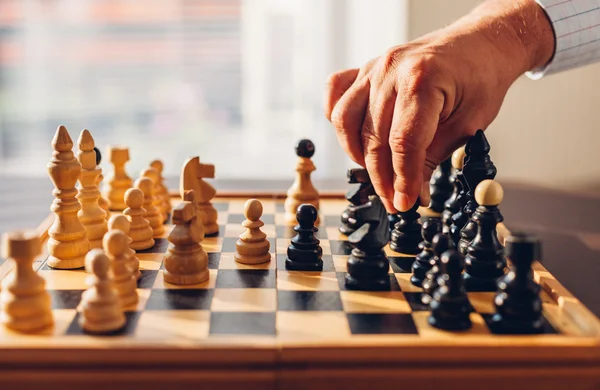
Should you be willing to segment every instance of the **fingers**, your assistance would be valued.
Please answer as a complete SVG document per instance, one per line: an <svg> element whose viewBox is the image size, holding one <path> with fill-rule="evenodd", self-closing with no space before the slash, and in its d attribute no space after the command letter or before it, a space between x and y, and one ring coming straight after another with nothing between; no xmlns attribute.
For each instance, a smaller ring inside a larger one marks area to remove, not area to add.
<svg viewBox="0 0 600 390"><path fill-rule="evenodd" d="M431 158L427 158L427 149L433 140L439 120L439 115L443 108L444 99L442 94L434 90L422 90L399 94L396 100L393 119L389 139L392 156L392 163L395 175L394 190L394 207L400 211L406 211L413 206L420 194L428 198L428 189L424 189L425 182L424 176L430 177L436 164Z"/></svg>
<svg viewBox="0 0 600 390"><path fill-rule="evenodd" d="M327 81L327 87L325 91L324 104L324 110L326 118L331 121L331 114L338 101L353 84L359 72L358 68L353 69L347 69L335 73L330 76Z"/></svg>
<svg viewBox="0 0 600 390"><path fill-rule="evenodd" d="M363 141L365 164L376 192L389 213L397 213L393 203L394 191L393 187L394 173L392 167L392 156L389 143L390 128L393 116L394 104L396 97L395 91L390 87L389 89L381 88L377 91L378 96L371 96L369 107L366 114L361 133L362 143Z"/></svg>
<svg viewBox="0 0 600 390"><path fill-rule="evenodd" d="M336 130L336 135L340 144L350 158L359 165L365 166L363 151L363 147L360 134L362 125L364 121L369 99L370 82L368 78L364 77L352 85L339 100L335 106L331 114L331 121Z"/></svg>

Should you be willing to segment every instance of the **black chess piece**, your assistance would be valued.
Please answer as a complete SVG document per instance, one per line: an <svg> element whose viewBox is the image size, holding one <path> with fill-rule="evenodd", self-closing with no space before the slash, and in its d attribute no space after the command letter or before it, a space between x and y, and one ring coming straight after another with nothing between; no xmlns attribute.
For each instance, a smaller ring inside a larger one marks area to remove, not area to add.
<svg viewBox="0 0 600 390"><path fill-rule="evenodd" d="M440 261L441 274L439 288L435 291L430 305L431 313L428 319L428 323L432 326L443 330L454 331L466 330L472 327L472 323L470 319L470 314L472 308L462 282L461 275L463 268L463 257L457 250L451 249L442 254Z"/></svg>
<svg viewBox="0 0 600 390"><path fill-rule="evenodd" d="M422 232L421 232L423 240L419 245L421 252L417 255L412 267L412 274L410 280L412 284L420 288L426 277L426 273L435 265L435 254L432 247L432 242L435 235L441 232L441 220L432 218L423 222L422 227Z"/></svg>
<svg viewBox="0 0 600 390"><path fill-rule="evenodd" d="M497 170L489 156L490 146L484 134L483 130L478 130L474 136L469 139L465 149L466 156L464 160L464 166L462 171L467 187L467 202L463 209L467 217L467 221L460 233L460 239L458 242L458 250L465 256L467 247L476 235L477 228L475 223L471 219L478 205L474 197L474 193L477 186L484 180L492 180L496 177Z"/></svg>
<svg viewBox="0 0 600 390"><path fill-rule="evenodd" d="M387 221L387 213L379 197L373 195L369 198L369 202L356 208L357 219L363 221L363 225L347 238L354 247L347 262L347 273L345 279L346 288L353 290L366 290L377 291L390 290L389 261L383 249L388 242L389 234L389 229Z"/></svg>
<svg viewBox="0 0 600 390"><path fill-rule="evenodd" d="M314 155L315 151L315 147L312 141L308 139L301 139L297 144L295 150L298 157L310 158Z"/></svg>
<svg viewBox="0 0 600 390"><path fill-rule="evenodd" d="M356 229L362 225L362 221L357 221L355 210L357 206L367 203L369 200L369 196L375 195L375 191L373 186L371 183L367 170L363 168L354 168L348 170L347 175L349 184L358 184L360 185L349 190L346 195L346 199L351 203L341 216L341 224L338 230L345 235L351 235Z"/></svg>
<svg viewBox="0 0 600 390"><path fill-rule="evenodd" d="M398 214L388 214L389 228L390 233L392 232L395 226L400 220L400 218Z"/></svg>
<svg viewBox="0 0 600 390"><path fill-rule="evenodd" d="M94 149L96 157L96 165L99 166L102 160L102 156L100 150L96 147L94 147Z"/></svg>
<svg viewBox="0 0 600 390"><path fill-rule="evenodd" d="M442 213L443 231L445 233L449 232L452 224L452 216L460 210L461 206L458 200L459 195L463 189L462 183L465 181L462 172L462 161L459 161L463 153L461 152L460 153L456 152L453 155L453 161L454 173L451 178L451 180L453 191L451 195L444 204L444 209Z"/></svg>
<svg viewBox="0 0 600 390"><path fill-rule="evenodd" d="M534 260L539 258L539 241L534 236L524 233L514 233L506 239L506 256L511 260L512 266L508 273L498 281L498 291L494 301L496 312L492 318L490 327L492 332L502 334L538 334L544 331L543 326L542 301L539 295L541 288L534 280L531 266Z"/></svg>
<svg viewBox="0 0 600 390"><path fill-rule="evenodd" d="M430 195L431 201L429 207L431 210L437 213L443 213L445 202L449 199L452 194L453 189L453 185L451 181L451 175L452 169L451 162L451 158L448 158L441 163L436 169L433 174L430 181Z"/></svg>
<svg viewBox="0 0 600 390"><path fill-rule="evenodd" d="M451 216L450 221L450 225L449 232L454 243L458 243L460 239L460 234L462 229L466 224L468 220L468 216L463 210L466 205L467 201L467 197L466 192L464 188L464 181L461 181L459 176L457 176L457 182L454 184L458 187L459 191L456 201L458 204L458 211Z"/></svg>
<svg viewBox="0 0 600 390"><path fill-rule="evenodd" d="M285 263L286 269L300 271L322 271L323 267L322 254L322 249L319 241L314 234L319 230L314 225L317 218L317 210L313 205L307 204L303 204L298 207L296 215L298 223L293 230L298 234L293 237L287 251L287 257Z"/></svg>
<svg viewBox="0 0 600 390"><path fill-rule="evenodd" d="M391 234L390 249L399 253L416 255L420 252L419 245L421 241L421 226L419 222L420 216L417 210L418 210L420 203L419 198L417 200L411 209L406 212L397 213L401 220L394 226L394 229Z"/></svg>
<svg viewBox="0 0 600 390"><path fill-rule="evenodd" d="M467 291L496 291L497 281L504 273L506 262L503 248L498 239L496 227L503 219L498 207L502 201L503 193L502 186L493 180L486 180L481 182L475 191L476 200L479 205L472 218L477 228L476 235L468 246L465 261L465 272L463 277Z"/></svg>
<svg viewBox="0 0 600 390"><path fill-rule="evenodd" d="M425 279L422 283L423 291L421 295L421 300L423 304L430 305L434 292L439 286L438 279L441 275L440 266L440 259L443 253L450 249L454 249L449 233L437 233L432 240L432 247L434 254L434 259L432 268L428 271L427 271Z"/></svg>

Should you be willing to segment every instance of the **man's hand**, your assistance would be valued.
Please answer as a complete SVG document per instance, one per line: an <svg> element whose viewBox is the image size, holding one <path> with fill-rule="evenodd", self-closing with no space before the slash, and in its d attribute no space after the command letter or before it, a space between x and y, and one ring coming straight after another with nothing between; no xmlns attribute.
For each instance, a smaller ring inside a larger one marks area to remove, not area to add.
<svg viewBox="0 0 600 390"><path fill-rule="evenodd" d="M554 39L552 29L541 8L532 0L493 0L483 4L471 13L448 27L425 36L415 41L389 49L387 53L370 61L360 69L351 69L338 72L329 77L325 100L325 113L336 129L339 142L353 161L367 169L377 192L389 212L405 211L412 207L420 195L422 205L429 202L429 180L434 168L479 129L485 129L497 115L509 87L524 72L542 66L550 60L554 49Z"/></svg>

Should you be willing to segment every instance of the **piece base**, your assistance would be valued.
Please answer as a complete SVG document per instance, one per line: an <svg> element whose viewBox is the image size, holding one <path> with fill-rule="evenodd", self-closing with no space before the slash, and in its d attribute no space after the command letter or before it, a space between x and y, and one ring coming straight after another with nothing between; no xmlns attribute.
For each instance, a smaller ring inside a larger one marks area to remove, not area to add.
<svg viewBox="0 0 600 390"><path fill-rule="evenodd" d="M299 262L291 261L290 259L286 259L285 266L287 270L300 271L323 271L323 262L322 260L311 262Z"/></svg>
<svg viewBox="0 0 600 390"><path fill-rule="evenodd" d="M371 291L389 291L391 288L389 276L383 279L373 279L361 280L354 277L346 273L345 280L345 284L346 288L350 290Z"/></svg>
<svg viewBox="0 0 600 390"><path fill-rule="evenodd" d="M152 237L151 239L144 241L139 241L133 242L130 244L130 248L136 251L145 250L152 248L155 244L155 241Z"/></svg>
<svg viewBox="0 0 600 390"><path fill-rule="evenodd" d="M234 256L235 261L241 264L245 264L249 265L260 264L265 263L271 260L271 254L269 253L264 254L256 256L253 256L241 255L237 253Z"/></svg>
<svg viewBox="0 0 600 390"><path fill-rule="evenodd" d="M85 264L85 256L75 258L66 260L62 260L50 255L48 258L47 263L48 266L55 269L79 269L84 268Z"/></svg>
<svg viewBox="0 0 600 390"><path fill-rule="evenodd" d="M466 320L441 320L437 318L432 315L428 316L428 324L434 327L442 330L451 331L465 331L471 328L472 323L468 316Z"/></svg>
<svg viewBox="0 0 600 390"><path fill-rule="evenodd" d="M190 274L184 275L170 273L167 269L163 273L163 277L165 282L176 285L185 285L198 284L207 281L209 277L209 273L207 269L200 272L194 274Z"/></svg>

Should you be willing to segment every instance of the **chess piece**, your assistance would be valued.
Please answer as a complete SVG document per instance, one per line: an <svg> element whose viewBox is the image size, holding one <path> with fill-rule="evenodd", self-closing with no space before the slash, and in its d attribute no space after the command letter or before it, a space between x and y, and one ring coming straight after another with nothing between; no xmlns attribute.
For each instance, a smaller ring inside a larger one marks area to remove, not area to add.
<svg viewBox="0 0 600 390"><path fill-rule="evenodd" d="M490 329L495 333L506 334L532 334L543 333L543 317L542 312L543 308L540 296L541 288L534 280L531 266L534 260L539 258L539 241L533 236L523 233L514 233L506 239L506 255L511 261L512 266L508 273L498 281L498 291L494 301L496 311L492 318Z"/></svg>
<svg viewBox="0 0 600 390"><path fill-rule="evenodd" d="M83 292L79 308L80 312L79 322L82 329L86 332L92 334L110 334L123 329L126 323L126 318L123 311L118 293L110 274L110 261L102 249L93 249L86 255L86 271L93 275L87 279L89 288Z"/></svg>
<svg viewBox="0 0 600 390"><path fill-rule="evenodd" d="M430 182L430 193L431 201L429 207L434 213L441 214L443 211L445 202L449 199L452 194L453 186L451 180L451 172L452 168L451 163L451 158L448 158L439 165L433 173Z"/></svg>
<svg viewBox="0 0 600 390"><path fill-rule="evenodd" d="M81 208L78 213L78 217L85 228L91 249L102 247L102 238L107 231L107 217L106 213L99 205L99 200L101 193L96 184L100 173L96 163L96 155L94 151L94 140L88 130L83 130L78 141L79 148L78 159L82 167L79 177L81 188L77 197L81 204Z"/></svg>
<svg viewBox="0 0 600 390"><path fill-rule="evenodd" d="M165 180L163 176L163 172L164 166L162 160L153 160L150 164L151 167L157 171L158 175L157 188L156 194L162 202L161 210L166 217L164 222L166 223L170 217L172 211L171 198L168 189L165 184Z"/></svg>
<svg viewBox="0 0 600 390"><path fill-rule="evenodd" d="M430 304L434 293L439 286L438 278L441 276L440 265L440 261L442 254L448 250L453 248L453 244L448 233L437 233L432 240L432 248L434 253L433 266L426 274L425 279L422 283L423 291L421 295L421 299L422 303L428 305Z"/></svg>
<svg viewBox="0 0 600 390"><path fill-rule="evenodd" d="M392 232L395 226L399 221L400 223L400 216L397 214L388 214L388 218L390 234Z"/></svg>
<svg viewBox="0 0 600 390"><path fill-rule="evenodd" d="M109 152L110 160L113 165L114 169L113 173L108 176L107 196L110 203L110 210L117 211L122 211L127 207L124 200L124 195L127 190L132 187L132 179L126 174L125 165L130 158L129 153L129 149L125 147L110 147Z"/></svg>
<svg viewBox="0 0 600 390"><path fill-rule="evenodd" d="M444 233L448 233L452 224L452 216L460 210L461 206L458 201L458 197L462 189L462 184L464 180L462 173L463 164L465 155L465 151L464 146L455 151L452 156L452 166L454 170L454 174L452 175L451 182L453 189L452 195L447 200L444 204L444 209L442 213L443 231Z"/></svg>
<svg viewBox="0 0 600 390"><path fill-rule="evenodd" d="M492 180L495 178L497 171L489 156L490 146L484 134L483 130L478 130L474 136L470 138L466 146L465 151L466 155L462 172L464 180L467 185L467 203L462 210L467 216L467 221L465 225L461 230L458 245L458 250L466 256L468 244L472 241L476 234L477 228L475 221L472 221L472 216L478 205L474 196L475 188L484 180Z"/></svg>
<svg viewBox="0 0 600 390"><path fill-rule="evenodd" d="M208 255L204 250L200 243L203 238L202 228L197 222L196 206L191 202L184 200L175 207L172 218L174 226L168 237L170 244L164 259L165 270L163 274L165 282L177 285L185 285L201 283L209 279L208 262Z"/></svg>
<svg viewBox="0 0 600 390"><path fill-rule="evenodd" d="M122 213L127 216L130 222L130 230L128 234L132 240L129 247L137 251L152 248L156 242L153 238L153 231L148 220L143 216L146 212L143 207L144 199L144 194L140 189L132 188L125 192L125 200L127 207Z"/></svg>
<svg viewBox="0 0 600 390"><path fill-rule="evenodd" d="M245 203L244 212L246 219L241 225L247 230L239 236L239 240L236 243L236 253L234 257L237 262L244 264L258 264L270 261L271 257L269 252L270 244L265 233L260 229L264 224L260 219L263 212L263 207L259 200L255 199L250 199Z"/></svg>
<svg viewBox="0 0 600 390"><path fill-rule="evenodd" d="M375 191L370 181L370 178L366 169L362 168L349 169L347 174L349 183L352 184L359 183L359 186L351 189L346 193L346 198L350 204L346 210L342 213L341 220L341 224L339 228L340 232L345 235L349 235L362 225L362 221L357 221L355 212L356 206L366 204L369 200L369 196L375 195Z"/></svg>
<svg viewBox="0 0 600 390"><path fill-rule="evenodd" d="M312 172L317 169L311 159L315 152L315 147L311 140L303 139L296 145L296 153L298 157L296 170L297 174L294 182L287 192L287 197L284 204L285 214L285 219L288 224L294 224L296 221L297 208L302 204L312 204L317 211L317 218L314 225L319 225L319 218L318 214L319 206L319 194L312 184L311 177Z"/></svg>
<svg viewBox="0 0 600 390"><path fill-rule="evenodd" d="M153 231L153 237L156 238L161 237L165 231L162 215L155 205L156 203L156 199L154 195L154 183L149 177L141 177L135 181L134 186L142 191L144 198L143 208L145 212L143 216L149 223Z"/></svg>
<svg viewBox="0 0 600 390"><path fill-rule="evenodd" d="M86 231L77 214L82 207L76 197L78 191L75 186L81 171L81 165L72 152L73 142L65 127L60 125L52 141L54 151L53 156L48 165L48 171L55 188L53 194L55 198L50 209L55 213L55 219L48 231L49 238L47 243L49 254L47 263L50 267L60 269L75 269L84 267L85 257L89 249L89 242Z"/></svg>
<svg viewBox="0 0 600 390"><path fill-rule="evenodd" d="M96 147L94 147L94 151L96 155L96 166L99 171L96 181L96 185L99 190L101 189L102 182L104 178L100 165L102 160L102 156L99 149ZM109 207L110 203L103 195L101 191L98 200L98 204L106 213L106 218L108 221L109 215L110 217L109 211Z"/></svg>
<svg viewBox="0 0 600 390"><path fill-rule="evenodd" d="M423 241L418 245L422 252L417 255L412 267L412 275L410 279L411 283L420 288L426 277L426 273L435 265L435 255L432 246L432 241L435 235L441 232L441 221L438 219L428 219L422 223L422 235Z"/></svg>
<svg viewBox="0 0 600 390"><path fill-rule="evenodd" d="M463 267L463 257L458 251L451 249L442 254L440 262L442 277L440 277L440 287L435 291L430 305L431 313L428 319L428 323L432 326L443 330L454 331L466 330L472 327L472 323L470 319L470 314L472 307L470 303L466 292L462 283L461 274Z"/></svg>
<svg viewBox="0 0 600 390"><path fill-rule="evenodd" d="M400 220L395 226L391 234L390 249L399 253L416 255L420 252L419 245L421 241L421 226L419 222L420 215L417 211L420 204L419 198L417 200L411 209L406 212L402 212L398 213Z"/></svg>
<svg viewBox="0 0 600 390"><path fill-rule="evenodd" d="M294 231L298 234L292 239L287 251L287 257L285 263L286 269L300 271L322 271L323 267L322 254L322 249L320 245L320 241L315 235L318 230L314 225L317 219L318 212L315 206L311 204L303 204L298 207L297 214L298 225L294 226Z"/></svg>
<svg viewBox="0 0 600 390"><path fill-rule="evenodd" d="M46 290L45 280L33 270L34 259L41 254L40 240L34 231L4 233L2 245L2 256L14 264L13 272L9 273L2 281L0 297L0 321L5 327L21 333L35 333L45 331L54 325L50 296Z"/></svg>
<svg viewBox="0 0 600 390"><path fill-rule="evenodd" d="M160 184L160 177L157 171L153 168L148 168L141 171L140 177L145 177L151 179L153 184L153 206L157 209L161 216L161 225L167 220L167 214L164 208L163 196L158 193L161 189Z"/></svg>
<svg viewBox="0 0 600 390"><path fill-rule="evenodd" d="M183 200L190 202L194 205L196 211L196 215L194 219L194 223L196 223L198 232L202 237L203 240L205 236L204 231L204 221L206 217L203 208L199 204L196 198L196 194L194 190L186 190L183 195Z"/></svg>
<svg viewBox="0 0 600 390"><path fill-rule="evenodd" d="M354 247L347 262L347 268L348 272L345 277L345 286L352 290L390 290L389 261L383 249L388 242L389 234L389 228L386 210L378 196L372 195L367 203L356 207L355 211L359 220L365 223L347 238Z"/></svg>
<svg viewBox="0 0 600 390"><path fill-rule="evenodd" d="M484 180L477 187L475 191L475 199L479 205L472 218L477 228L476 236L470 243L467 249L467 255L465 259L466 268L463 277L467 291L495 291L497 286L496 282L504 273L506 262L504 254L504 249L498 240L496 226L504 220L498 208L503 198L503 190L499 183L492 180Z"/></svg>
<svg viewBox="0 0 600 390"><path fill-rule="evenodd" d="M217 236L219 231L219 227L217 223L218 215L216 210L210 201L216 196L216 189L212 186L202 179L207 178L215 178L215 167L211 164L201 164L198 157L192 157L185 162L183 166L180 178L180 187L179 189L182 199L186 190L194 190L198 209L200 213L198 215L202 214L202 221L204 225L204 234L208 237Z"/></svg>
<svg viewBox="0 0 600 390"><path fill-rule="evenodd" d="M115 230L119 230L125 233L128 237L128 250L126 254L128 259L128 264L132 271L136 280L139 280L141 277L141 272L139 269L139 260L136 254L135 250L131 249L130 245L134 241L129 237L130 232L130 228L131 224L128 218L123 214L114 214L109 220L108 225L109 231Z"/></svg>
<svg viewBox="0 0 600 390"><path fill-rule="evenodd" d="M465 189L464 181L460 181L460 176L457 176L457 181L456 179L455 186L457 187L458 195L456 201L459 207L457 212L451 216L450 221L450 225L449 232L454 243L458 243L460 239L460 234L462 229L466 224L468 220L468 216L466 212L463 211L466 205L467 201L467 197Z"/></svg>
<svg viewBox="0 0 600 390"><path fill-rule="evenodd" d="M110 260L115 286L117 289L122 308L128 308L137 305L139 299L137 291L137 284L128 260L129 238L123 231L117 230L111 230L103 237L103 245L104 251Z"/></svg>

